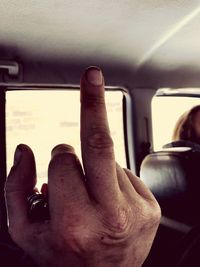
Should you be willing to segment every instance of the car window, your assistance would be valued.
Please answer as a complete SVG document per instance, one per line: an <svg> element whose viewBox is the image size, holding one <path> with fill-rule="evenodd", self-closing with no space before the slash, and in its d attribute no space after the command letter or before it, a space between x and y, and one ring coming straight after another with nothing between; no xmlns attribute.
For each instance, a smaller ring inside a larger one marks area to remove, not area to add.
<svg viewBox="0 0 200 267"><path fill-rule="evenodd" d="M79 131L80 125L79 119L80 113L80 98L78 90L47 90L43 91L23 90L17 90L13 91L7 91L6 96L6 130L7 166L8 172L13 162L13 154L15 149L18 144L23 143L28 144L33 150L36 156L38 181L38 188L42 183L47 181L47 170L51 149L56 145L60 143L67 143L71 145L75 148L77 154L81 160L81 157ZM114 141L116 160L122 167L126 167L126 162L124 142L123 123L122 101L123 93L118 90L116 91L106 91L106 99L109 123L111 130L111 134Z"/></svg>
<svg viewBox="0 0 200 267"><path fill-rule="evenodd" d="M196 96L195 97L189 96L154 96L152 100L152 116L153 138L153 149L156 151L161 150L163 146L164 145L168 143L172 142L172 134L176 123L180 116L186 111L190 110L192 107L200 104L200 98Z"/></svg>

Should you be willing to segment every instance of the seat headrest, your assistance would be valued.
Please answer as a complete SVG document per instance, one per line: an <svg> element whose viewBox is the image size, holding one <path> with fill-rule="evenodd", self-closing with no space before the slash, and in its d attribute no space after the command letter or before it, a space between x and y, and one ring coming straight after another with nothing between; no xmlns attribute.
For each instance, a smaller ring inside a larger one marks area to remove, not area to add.
<svg viewBox="0 0 200 267"><path fill-rule="evenodd" d="M174 141L163 146L163 148L181 147L188 147L192 148L193 151L200 152L200 144L192 142L193 141L185 140L176 140L178 141Z"/></svg>
<svg viewBox="0 0 200 267"><path fill-rule="evenodd" d="M193 225L200 221L200 152L195 152L192 148L186 147L173 147L165 149L161 151L152 153L146 156L142 163L140 173L140 177L153 193L160 205L163 215L172 219L185 223Z"/></svg>

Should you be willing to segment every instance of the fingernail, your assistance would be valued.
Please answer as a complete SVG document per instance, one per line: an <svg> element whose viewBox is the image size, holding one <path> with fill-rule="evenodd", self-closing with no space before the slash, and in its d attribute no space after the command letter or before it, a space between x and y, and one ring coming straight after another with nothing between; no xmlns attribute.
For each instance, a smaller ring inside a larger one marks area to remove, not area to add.
<svg viewBox="0 0 200 267"><path fill-rule="evenodd" d="M14 164L12 165L17 166L18 165L21 159L22 153L21 149L18 147L17 147L15 151L14 158Z"/></svg>
<svg viewBox="0 0 200 267"><path fill-rule="evenodd" d="M59 154L68 153L75 153L75 151L73 147L69 145L65 144L60 144L55 147L53 149L51 153L51 157L53 158L55 156Z"/></svg>
<svg viewBox="0 0 200 267"><path fill-rule="evenodd" d="M98 67L92 66L93 67L89 67L86 71L86 78L87 80L91 85L98 86L102 85L103 81L103 76L101 71Z"/></svg>

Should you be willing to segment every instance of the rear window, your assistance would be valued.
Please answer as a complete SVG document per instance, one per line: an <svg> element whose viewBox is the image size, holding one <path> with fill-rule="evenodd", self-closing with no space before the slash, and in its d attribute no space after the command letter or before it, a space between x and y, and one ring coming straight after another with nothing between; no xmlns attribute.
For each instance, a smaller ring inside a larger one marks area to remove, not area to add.
<svg viewBox="0 0 200 267"><path fill-rule="evenodd" d="M72 145L75 149L78 156L81 160L80 141L80 109L79 90L47 90L43 91L39 90L15 90L15 91L6 91L6 130L7 166L8 172L13 163L13 157L16 146L21 143L25 143L31 147L35 155L37 165L38 187L40 187L43 182L47 182L47 169L51 151L54 146L60 143L66 143ZM123 167L126 167L125 147L124 143L123 122L123 114L122 103L123 93L119 90L114 91L106 91L106 100L109 123L112 137L114 141L116 161Z"/></svg>
<svg viewBox="0 0 200 267"><path fill-rule="evenodd" d="M174 96L157 96L153 97L152 104L152 116L153 138L153 147L154 151L157 151L162 149L163 145L172 142L172 136L175 125L180 116L186 111L190 110L193 106L200 105L200 98L196 96L176 96L172 95Z"/></svg>

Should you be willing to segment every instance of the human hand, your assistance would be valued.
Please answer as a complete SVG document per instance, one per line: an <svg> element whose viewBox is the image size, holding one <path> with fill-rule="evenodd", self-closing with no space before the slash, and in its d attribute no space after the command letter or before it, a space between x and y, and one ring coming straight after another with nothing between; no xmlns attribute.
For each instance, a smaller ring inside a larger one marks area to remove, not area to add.
<svg viewBox="0 0 200 267"><path fill-rule="evenodd" d="M57 146L53 149L48 171L48 194L50 221L32 223L27 216L27 197L32 193L36 183L36 172L34 156L30 148L25 145L19 145L15 151L14 164L6 181L6 198L9 221L9 232L13 240L26 252L32 257L39 266L46 267L62 266L91 267L123 267L138 267L142 265L150 250L160 219L160 209L154 197L139 178L126 169L122 169L115 161L113 143L110 135L106 111L104 95L104 80L100 70L94 67L86 70L81 79L81 144L83 167L75 154L74 150L71 146L62 144Z"/></svg>

